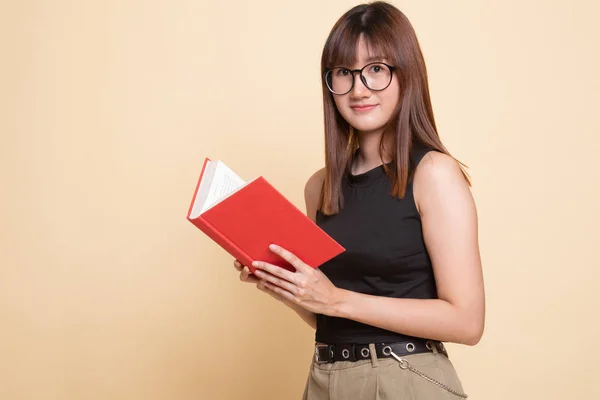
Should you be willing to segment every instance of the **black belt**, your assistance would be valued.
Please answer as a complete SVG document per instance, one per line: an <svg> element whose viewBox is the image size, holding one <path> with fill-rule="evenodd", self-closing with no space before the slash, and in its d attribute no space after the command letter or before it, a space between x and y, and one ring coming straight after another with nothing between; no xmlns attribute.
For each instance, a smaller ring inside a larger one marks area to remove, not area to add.
<svg viewBox="0 0 600 400"><path fill-rule="evenodd" d="M340 361L355 361L369 359L371 358L370 349L368 344L315 344L315 362L319 364ZM448 356L447 352L443 343L438 341L405 341L407 342L385 343L376 343L375 347L377 358L390 358L392 353L398 356L403 356L428 352L433 352L435 348L438 352Z"/></svg>

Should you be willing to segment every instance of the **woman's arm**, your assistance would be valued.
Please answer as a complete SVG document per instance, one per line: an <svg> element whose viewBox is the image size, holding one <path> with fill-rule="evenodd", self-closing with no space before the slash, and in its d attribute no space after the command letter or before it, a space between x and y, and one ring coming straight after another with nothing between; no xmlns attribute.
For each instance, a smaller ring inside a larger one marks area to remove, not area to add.
<svg viewBox="0 0 600 400"><path fill-rule="evenodd" d="M401 299L372 296L341 290L332 311L333 315L354 320L404 334L438 340L474 345L479 342L484 330L485 307L483 277L479 250L476 208L469 188L456 161L449 156L436 152L430 152L423 158L416 171L414 185L415 200L422 219L422 226L425 243L432 261L439 299L426 300L416 299Z"/></svg>
<svg viewBox="0 0 600 400"><path fill-rule="evenodd" d="M298 305L292 304L288 304L289 307L294 311L310 326L314 329L316 329L316 314L305 309Z"/></svg>
<svg viewBox="0 0 600 400"><path fill-rule="evenodd" d="M474 345L480 340L484 327L484 289L478 243L477 220L475 205L467 183L456 161L443 153L431 152L422 160L417 169L414 185L415 200L421 216L425 243L432 261L439 299L402 299L362 294L337 288L320 270L309 267L288 251L274 245L271 250L295 266L296 273L265 262L255 261L256 275L267 289L310 312L350 319L399 333L436 340Z"/></svg>

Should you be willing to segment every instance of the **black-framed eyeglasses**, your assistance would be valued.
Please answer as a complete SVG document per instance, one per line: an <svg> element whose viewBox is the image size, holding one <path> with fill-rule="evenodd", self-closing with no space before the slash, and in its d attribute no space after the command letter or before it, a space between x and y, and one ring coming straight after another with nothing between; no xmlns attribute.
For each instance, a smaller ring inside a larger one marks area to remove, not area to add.
<svg viewBox="0 0 600 400"><path fill-rule="evenodd" d="M381 91L385 89L390 85L395 67L381 62L374 62L366 65L360 69L351 70L343 67L337 67L326 70L323 76L328 89L334 94L341 95L348 93L352 90L355 82L355 74L358 72L363 83L369 90L376 91Z"/></svg>

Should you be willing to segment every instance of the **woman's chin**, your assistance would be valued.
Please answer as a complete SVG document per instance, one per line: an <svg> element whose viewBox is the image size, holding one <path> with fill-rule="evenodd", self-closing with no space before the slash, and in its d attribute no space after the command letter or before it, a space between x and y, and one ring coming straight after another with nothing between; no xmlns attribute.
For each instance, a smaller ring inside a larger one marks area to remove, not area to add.
<svg viewBox="0 0 600 400"><path fill-rule="evenodd" d="M351 124L355 130L361 133L362 134L367 134L376 132L380 132L383 127L383 124L366 123L353 123L355 124Z"/></svg>

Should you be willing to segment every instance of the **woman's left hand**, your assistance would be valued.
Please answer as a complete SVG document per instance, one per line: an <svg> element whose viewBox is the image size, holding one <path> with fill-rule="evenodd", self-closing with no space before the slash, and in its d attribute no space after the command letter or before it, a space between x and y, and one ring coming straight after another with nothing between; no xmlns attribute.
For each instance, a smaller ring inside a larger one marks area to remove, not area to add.
<svg viewBox="0 0 600 400"><path fill-rule="evenodd" d="M330 280L318 269L310 267L290 252L278 246L271 245L269 249L295 267L296 271L292 272L281 267L260 261L254 261L253 266L258 269L253 273L263 282L266 287L293 303L305 309L314 313L333 316L341 300L341 290L334 286Z"/></svg>

